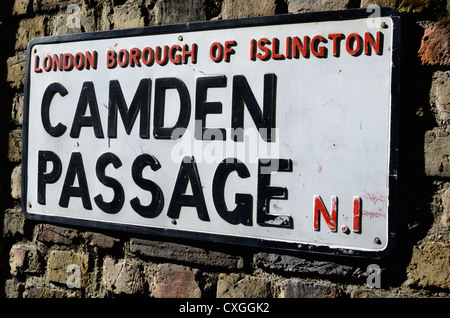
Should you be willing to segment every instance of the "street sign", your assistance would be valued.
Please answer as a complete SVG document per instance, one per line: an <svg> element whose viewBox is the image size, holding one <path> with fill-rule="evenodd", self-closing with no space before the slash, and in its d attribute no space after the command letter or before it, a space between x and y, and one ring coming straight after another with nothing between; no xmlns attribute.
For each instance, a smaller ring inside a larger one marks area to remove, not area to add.
<svg viewBox="0 0 450 318"><path fill-rule="evenodd" d="M399 34L399 17L390 9L381 9L376 17L365 9L195 23L39 38L31 41L27 50L23 138L23 210L27 217L38 220L184 238L281 249L376 257L384 256L392 247L396 179Z"/></svg>

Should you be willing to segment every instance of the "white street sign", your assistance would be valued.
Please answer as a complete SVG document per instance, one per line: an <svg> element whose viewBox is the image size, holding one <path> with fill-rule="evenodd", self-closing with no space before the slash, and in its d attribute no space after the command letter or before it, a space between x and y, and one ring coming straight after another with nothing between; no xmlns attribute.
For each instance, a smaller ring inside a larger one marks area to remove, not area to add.
<svg viewBox="0 0 450 318"><path fill-rule="evenodd" d="M184 24L33 39L28 48L25 97L23 166L23 204L26 216L39 220L219 242L275 248L378 257L390 250L393 234L392 222L396 179L396 116L398 84L398 16L383 9L376 22L365 10L281 16Z"/></svg>

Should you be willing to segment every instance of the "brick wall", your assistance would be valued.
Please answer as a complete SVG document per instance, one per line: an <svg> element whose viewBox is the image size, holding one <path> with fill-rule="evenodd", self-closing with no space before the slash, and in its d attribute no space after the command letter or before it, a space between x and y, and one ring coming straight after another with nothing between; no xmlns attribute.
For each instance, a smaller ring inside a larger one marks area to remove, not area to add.
<svg viewBox="0 0 450 318"><path fill-rule="evenodd" d="M264 297L450 297L450 53L449 49L450 27L448 13L450 6L445 0L332 0L328 1L286 0L141 0L137 1L89 0L0 0L0 31L4 39L0 55L0 74L1 170L0 191L2 206L2 235L0 247L0 296L5 297L106 297L134 295L148 297ZM34 37L216 19L222 19L367 7L371 3L395 8L402 16L402 69L401 84L398 221L396 228L398 247L388 259L378 261L314 255L306 253L288 254L252 248L172 239L49 224L28 220L23 216L20 205L21 136L25 50L28 43ZM371 288L367 283L369 276L368 268L373 262L381 268L381 288ZM67 24L69 4L77 4L80 10L81 25L77 27Z"/></svg>

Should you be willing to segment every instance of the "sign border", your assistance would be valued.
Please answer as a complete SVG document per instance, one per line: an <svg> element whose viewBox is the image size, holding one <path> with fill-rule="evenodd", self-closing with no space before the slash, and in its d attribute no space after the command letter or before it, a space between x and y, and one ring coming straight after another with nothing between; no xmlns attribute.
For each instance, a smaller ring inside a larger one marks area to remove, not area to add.
<svg viewBox="0 0 450 318"><path fill-rule="evenodd" d="M127 232L180 239L186 239L208 243L222 243L243 246L251 246L259 248L299 252L309 252L333 255L343 255L378 259L387 257L395 247L395 233L397 201L398 143L399 134L398 129L400 94L400 36L401 32L400 17L394 9L381 7L379 12L381 17L390 17L393 22L392 65L391 72L390 156L388 186L389 192L387 246L382 251L370 251L341 248L333 248L329 246L320 246L290 242L281 242L268 239L251 238L220 234L202 233L173 229L154 228L134 225L112 223L108 221L99 221L69 218L28 213L27 207L27 180L29 112L30 67L33 46L37 44L74 42L79 41L151 35L157 35L181 32L190 32L195 31L276 25L282 25L298 23L352 20L366 18L373 18L371 9L352 9L340 11L330 11L295 14L284 14L269 16L187 23L95 32L82 33L36 38L29 42L26 52L26 65L24 87L22 161L22 210L27 219L68 225Z"/></svg>

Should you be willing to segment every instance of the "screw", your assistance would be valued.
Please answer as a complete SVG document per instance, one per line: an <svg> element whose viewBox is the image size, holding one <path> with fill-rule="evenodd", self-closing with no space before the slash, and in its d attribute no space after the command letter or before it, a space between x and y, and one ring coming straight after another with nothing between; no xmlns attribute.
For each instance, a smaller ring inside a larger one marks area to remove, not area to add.
<svg viewBox="0 0 450 318"><path fill-rule="evenodd" d="M348 234L350 233L350 229L345 225L343 225L342 227L341 225L341 230L343 233Z"/></svg>
<svg viewBox="0 0 450 318"><path fill-rule="evenodd" d="M183 41L183 37L181 34L178 38L179 41Z"/></svg>
<svg viewBox="0 0 450 318"><path fill-rule="evenodd" d="M178 222L174 219L172 219L171 223L174 225L178 224L176 223Z"/></svg>
<svg viewBox="0 0 450 318"><path fill-rule="evenodd" d="M382 26L380 27L385 29L388 28L388 25L384 22L382 22L380 26Z"/></svg>
<svg viewBox="0 0 450 318"><path fill-rule="evenodd" d="M381 244L381 241L379 237L375 237L374 240L375 243L377 244Z"/></svg>

